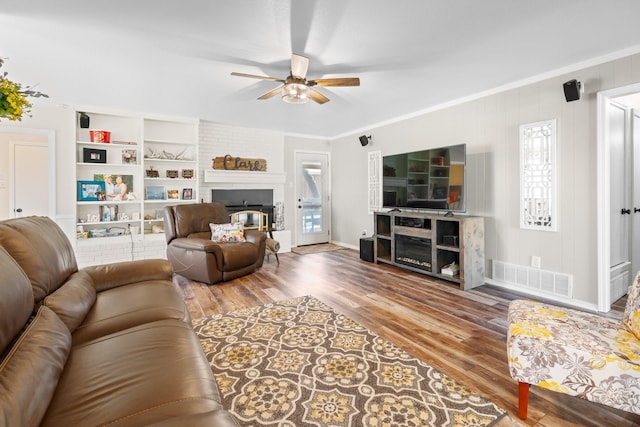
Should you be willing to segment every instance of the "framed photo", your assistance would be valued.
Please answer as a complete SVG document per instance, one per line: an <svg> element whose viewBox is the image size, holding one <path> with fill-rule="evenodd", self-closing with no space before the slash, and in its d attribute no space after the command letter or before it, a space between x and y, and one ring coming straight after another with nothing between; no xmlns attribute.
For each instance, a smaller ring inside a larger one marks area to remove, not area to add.
<svg viewBox="0 0 640 427"><path fill-rule="evenodd" d="M182 199L185 200L192 200L193 196L193 193L192 188L183 188L182 193Z"/></svg>
<svg viewBox="0 0 640 427"><path fill-rule="evenodd" d="M77 201L99 201L99 193L105 193L105 183L102 181L77 181Z"/></svg>
<svg viewBox="0 0 640 427"><path fill-rule="evenodd" d="M137 150L133 149L123 149L122 152L122 163L125 164L137 164Z"/></svg>
<svg viewBox="0 0 640 427"><path fill-rule="evenodd" d="M150 167L150 169L146 170L146 176L149 178L159 178L159 172L158 170L154 170L153 167Z"/></svg>
<svg viewBox="0 0 640 427"><path fill-rule="evenodd" d="M179 176L178 170L166 170L166 174L167 178L178 178Z"/></svg>
<svg viewBox="0 0 640 427"><path fill-rule="evenodd" d="M166 196L165 187L161 186L147 186L146 189L146 199L149 200L165 200Z"/></svg>
<svg viewBox="0 0 640 427"><path fill-rule="evenodd" d="M192 169L182 169L182 177L186 179L192 179L194 175L194 170Z"/></svg>
<svg viewBox="0 0 640 427"><path fill-rule="evenodd" d="M118 205L101 205L99 210L100 216L100 221L105 222L115 221L118 220Z"/></svg>
<svg viewBox="0 0 640 427"><path fill-rule="evenodd" d="M133 192L134 175L112 174L105 173L107 174L94 174L94 181L103 181L105 185L105 191L106 193L105 198L99 198L99 200L113 201L128 200L128 194Z"/></svg>
<svg viewBox="0 0 640 427"><path fill-rule="evenodd" d="M83 148L83 163L107 163L107 152L105 149Z"/></svg>
<svg viewBox="0 0 640 427"><path fill-rule="evenodd" d="M175 189L171 189L167 191L168 199L180 199L180 197L179 190Z"/></svg>

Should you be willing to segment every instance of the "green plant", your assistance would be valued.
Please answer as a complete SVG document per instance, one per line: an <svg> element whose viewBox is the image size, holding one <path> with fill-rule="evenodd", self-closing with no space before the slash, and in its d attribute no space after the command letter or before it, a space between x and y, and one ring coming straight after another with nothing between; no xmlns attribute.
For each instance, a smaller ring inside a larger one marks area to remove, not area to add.
<svg viewBox="0 0 640 427"><path fill-rule="evenodd" d="M8 73L6 71L0 75L0 117L14 121L21 121L23 114L30 113L32 105L27 99L27 97L48 97L48 95L35 91L29 86L22 88L21 84L13 82L7 78ZM0 68L4 62L0 57Z"/></svg>

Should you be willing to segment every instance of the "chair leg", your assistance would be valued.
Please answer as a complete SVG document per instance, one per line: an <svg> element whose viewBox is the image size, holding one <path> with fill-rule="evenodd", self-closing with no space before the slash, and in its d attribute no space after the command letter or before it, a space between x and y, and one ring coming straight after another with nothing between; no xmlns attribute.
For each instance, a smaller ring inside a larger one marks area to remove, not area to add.
<svg viewBox="0 0 640 427"><path fill-rule="evenodd" d="M277 261L278 266L279 265L279 261L278 254L277 252L274 252L275 257Z"/></svg>
<svg viewBox="0 0 640 427"><path fill-rule="evenodd" d="M530 391L530 384L522 382L519 382L519 416L522 420L526 420L528 416L528 407Z"/></svg>

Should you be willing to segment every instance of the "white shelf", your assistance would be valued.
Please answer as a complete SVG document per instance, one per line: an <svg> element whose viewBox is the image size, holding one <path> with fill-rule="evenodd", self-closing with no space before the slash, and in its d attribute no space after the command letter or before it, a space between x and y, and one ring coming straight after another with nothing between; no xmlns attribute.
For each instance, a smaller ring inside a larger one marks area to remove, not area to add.
<svg viewBox="0 0 640 427"><path fill-rule="evenodd" d="M125 205L130 204L128 205L140 204L142 200L125 200L127 201L119 200L106 200L104 201L76 201L77 205L93 205L97 206L100 205L115 205L113 204L121 205Z"/></svg>
<svg viewBox="0 0 640 427"><path fill-rule="evenodd" d="M150 144L148 143L154 144L175 145L194 145L194 143L193 142L181 141L163 140L155 139L149 139L145 138L144 140L145 144Z"/></svg>
<svg viewBox="0 0 640 427"><path fill-rule="evenodd" d="M78 166L105 167L116 167L133 168L137 169L140 165L136 163L137 164L129 163L92 163L78 162L77 164Z"/></svg>
<svg viewBox="0 0 640 427"><path fill-rule="evenodd" d="M193 159L189 160L190 159L166 159L152 158L144 157L144 161L148 163L148 162L169 163L193 163L197 162Z"/></svg>
<svg viewBox="0 0 640 427"><path fill-rule="evenodd" d="M105 226L100 228L111 228L107 226L109 225L120 224L127 224L135 222L139 223L140 222L139 218L138 220L128 220L108 221L86 222L80 222L75 225L80 226L96 226L94 225L101 226Z"/></svg>
<svg viewBox="0 0 640 427"><path fill-rule="evenodd" d="M96 142L79 140L75 142L79 145L96 146L100 146L108 148L121 148L134 149L139 150L140 145L136 144L123 144L115 142L106 143L100 142Z"/></svg>
<svg viewBox="0 0 640 427"><path fill-rule="evenodd" d="M170 182L191 183L195 183L197 186L197 180L193 178L154 178L144 177L145 181L157 181Z"/></svg>

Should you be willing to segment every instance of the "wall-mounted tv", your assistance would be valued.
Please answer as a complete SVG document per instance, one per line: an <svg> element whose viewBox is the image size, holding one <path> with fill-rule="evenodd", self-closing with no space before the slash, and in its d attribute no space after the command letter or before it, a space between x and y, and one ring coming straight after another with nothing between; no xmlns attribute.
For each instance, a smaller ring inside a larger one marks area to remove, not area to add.
<svg viewBox="0 0 640 427"><path fill-rule="evenodd" d="M450 146L398 154L383 156L383 208L405 208L459 212L465 212L465 186L466 144Z"/></svg>

